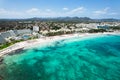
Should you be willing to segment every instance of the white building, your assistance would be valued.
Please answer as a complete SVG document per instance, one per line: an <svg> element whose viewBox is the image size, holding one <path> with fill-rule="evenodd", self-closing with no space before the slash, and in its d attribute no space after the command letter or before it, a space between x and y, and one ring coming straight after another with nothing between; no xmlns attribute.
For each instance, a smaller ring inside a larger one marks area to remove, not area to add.
<svg viewBox="0 0 120 80"><path fill-rule="evenodd" d="M0 33L0 44L7 42L6 41L1 35Z"/></svg>
<svg viewBox="0 0 120 80"><path fill-rule="evenodd" d="M33 26L33 30L34 32L38 32L39 30L39 26Z"/></svg>
<svg viewBox="0 0 120 80"><path fill-rule="evenodd" d="M9 30L11 31L7 31L10 33L11 37L15 37L16 35L13 30Z"/></svg>
<svg viewBox="0 0 120 80"><path fill-rule="evenodd" d="M6 41L10 41L10 39L15 39L16 40L23 39L20 37L23 37L25 35L31 35L32 33L33 32L29 29L23 29L21 30L10 30L5 32L1 32L0 35L0 44L3 43L8 42Z"/></svg>

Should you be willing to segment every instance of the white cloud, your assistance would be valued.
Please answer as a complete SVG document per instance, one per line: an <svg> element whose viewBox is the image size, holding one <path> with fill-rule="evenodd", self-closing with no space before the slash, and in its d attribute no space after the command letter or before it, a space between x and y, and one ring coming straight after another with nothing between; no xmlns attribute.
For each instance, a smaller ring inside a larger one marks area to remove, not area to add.
<svg viewBox="0 0 120 80"><path fill-rule="evenodd" d="M26 11L28 14L33 14L41 12L40 11L40 10L36 8L32 8Z"/></svg>
<svg viewBox="0 0 120 80"><path fill-rule="evenodd" d="M6 15L7 16L18 15L22 15L22 13L17 11L7 10L2 8L1 10L0 8L0 14L1 16Z"/></svg>
<svg viewBox="0 0 120 80"><path fill-rule="evenodd" d="M110 13L108 14L110 15L118 15L118 13L114 12Z"/></svg>
<svg viewBox="0 0 120 80"><path fill-rule="evenodd" d="M37 8L33 8L26 10L22 11L10 10L4 9L0 9L0 17L3 18L3 17L8 18L8 17L11 18L9 17L14 18L19 18L23 17L21 18L34 17L58 17L69 16L73 16L80 15L78 14L84 12L85 8L83 7L78 7L80 8L76 8L72 10L68 10L68 8L64 8L64 11L53 11L50 9L41 10Z"/></svg>
<svg viewBox="0 0 120 80"><path fill-rule="evenodd" d="M3 9L0 9L0 13L1 15L4 14L8 13L5 9L1 8Z"/></svg>
<svg viewBox="0 0 120 80"><path fill-rule="evenodd" d="M51 9L46 9L47 12L51 12Z"/></svg>
<svg viewBox="0 0 120 80"><path fill-rule="evenodd" d="M54 11L50 9L46 9L42 10L38 8L33 8L26 10L22 11L14 10L9 10L2 8L0 8L0 18L22 18L37 17L61 17L72 16L70 17L77 16L86 16L95 18L99 18L104 17L102 18L107 17L115 17L119 15L119 13L117 13L112 10L108 7L105 8L101 10L99 10L88 12L86 14L86 8L82 7L78 7L78 8L71 9L71 10L67 8L63 8L60 12L59 10L55 11Z"/></svg>
<svg viewBox="0 0 120 80"><path fill-rule="evenodd" d="M33 8L25 11L28 17L29 16L34 17L32 16L39 17L52 17L56 15L56 13L50 9L41 10L36 8Z"/></svg>
<svg viewBox="0 0 120 80"><path fill-rule="evenodd" d="M99 10L93 11L93 13L92 17L103 18L107 17L110 18L115 17L119 14L113 11L113 10L108 7L104 8L103 10Z"/></svg>
<svg viewBox="0 0 120 80"><path fill-rule="evenodd" d="M70 13L74 14L77 13L83 13L86 9L83 7L79 7L77 8L76 8L70 11Z"/></svg>
<svg viewBox="0 0 120 80"><path fill-rule="evenodd" d="M106 8L104 8L103 10L99 10L92 12L96 15L102 15L107 14L109 9L111 8L108 7Z"/></svg>
<svg viewBox="0 0 120 80"><path fill-rule="evenodd" d="M62 9L65 11L69 10L69 9L65 7L65 8Z"/></svg>

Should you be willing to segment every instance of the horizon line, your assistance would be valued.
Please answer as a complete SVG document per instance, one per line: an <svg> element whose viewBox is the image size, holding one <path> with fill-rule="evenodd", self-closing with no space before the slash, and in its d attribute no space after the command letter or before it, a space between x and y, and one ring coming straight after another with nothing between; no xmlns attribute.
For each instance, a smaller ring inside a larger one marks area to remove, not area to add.
<svg viewBox="0 0 120 80"><path fill-rule="evenodd" d="M109 18L95 18L87 17L83 17L73 16L73 17L69 16L64 16L66 17L32 17L20 18L0 18L0 20L5 19L26 19L37 18L41 18L45 19L50 18L50 19L61 18L75 18L75 17L78 18L84 18L97 19L116 19L120 20L120 18L111 18L113 17Z"/></svg>

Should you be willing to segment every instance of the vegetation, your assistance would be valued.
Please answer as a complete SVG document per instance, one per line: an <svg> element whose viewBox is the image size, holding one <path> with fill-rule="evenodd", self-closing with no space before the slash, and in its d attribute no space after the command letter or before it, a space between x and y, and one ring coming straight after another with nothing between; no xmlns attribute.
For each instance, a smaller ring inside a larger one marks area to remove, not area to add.
<svg viewBox="0 0 120 80"><path fill-rule="evenodd" d="M16 20L18 19L13 20L9 19L11 20L0 20L0 32L6 31L9 30L27 29L28 29L28 28L32 30L34 25L35 25L36 22L40 29L39 33L40 32L41 35L42 33L43 35L44 31L48 31L48 33L45 33L45 36L53 36L66 34L77 33L84 33L88 32L91 33L106 32L106 30L104 29L93 29L87 28L91 30L85 30L81 28L84 28L84 26L79 26L75 25L78 23L82 23L81 22L86 24L94 22L95 23L100 23L103 21L101 20L95 20L85 17L81 18L77 17L66 17L62 18L45 18L47 19L40 18L36 18L26 19ZM7 47L18 42L24 41L22 40L17 40L11 39L10 41L12 42L8 42L4 44L0 44L0 49L6 48ZM116 30L120 30L120 26L110 26L111 31L114 30L112 31ZM35 39L39 37L37 36L33 36L29 38L29 40L31 39ZM108 21L112 21L112 22L116 21L117 22L116 20L112 19L108 19ZM63 30L65 29L69 29L69 31L62 31L63 28ZM49 32L52 30L54 31L55 29L55 32ZM103 20L106 21L106 19ZM61 28L61 32L60 30Z"/></svg>
<svg viewBox="0 0 120 80"><path fill-rule="evenodd" d="M120 30L120 26L111 26L110 29L115 30Z"/></svg>
<svg viewBox="0 0 120 80"><path fill-rule="evenodd" d="M58 18L38 18L24 19L0 19L0 32L9 30L22 29L28 28L26 29L32 29L32 26L35 25L35 24L37 20L37 25L40 26L40 29L42 29L41 27L47 28L52 29L52 28L55 29L55 30L60 28L60 27L64 27L64 25L62 26L60 25L64 23L64 24L68 24L66 25L65 26L69 26L69 24L85 23L87 24L90 23L94 23L109 22L120 22L120 20L114 19L93 19L86 17L60 17ZM54 25L57 24L59 25Z"/></svg>
<svg viewBox="0 0 120 80"><path fill-rule="evenodd" d="M53 30L57 30L61 29L61 28L57 26L53 26L52 28Z"/></svg>
<svg viewBox="0 0 120 80"><path fill-rule="evenodd" d="M95 33L102 32L106 32L106 30L104 29L91 29L87 32L91 33Z"/></svg>
<svg viewBox="0 0 120 80"><path fill-rule="evenodd" d="M21 39L22 40L17 40L11 39L11 42L7 42L3 44L0 44L0 50L8 47L18 42L25 41Z"/></svg>
<svg viewBox="0 0 120 80"><path fill-rule="evenodd" d="M18 40L12 39L10 39L10 42L7 42L3 44L0 44L0 50L8 47L16 43L21 42L26 40L22 39ZM35 36L33 36L28 39L27 40L37 39L39 37Z"/></svg>
<svg viewBox="0 0 120 80"><path fill-rule="evenodd" d="M75 33L72 31L58 31L56 32L50 32L45 35L48 36L55 36L59 35L68 34Z"/></svg>

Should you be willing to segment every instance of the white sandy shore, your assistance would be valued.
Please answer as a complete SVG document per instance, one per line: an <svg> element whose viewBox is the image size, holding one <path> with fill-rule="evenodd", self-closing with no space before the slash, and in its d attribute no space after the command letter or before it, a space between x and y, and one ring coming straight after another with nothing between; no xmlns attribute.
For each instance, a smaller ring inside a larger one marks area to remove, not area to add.
<svg viewBox="0 0 120 80"><path fill-rule="evenodd" d="M0 50L0 57L1 57L8 54L13 51L23 48L26 48L31 47L37 45L39 45L40 43L40 45L49 43L55 41L64 39L68 39L74 37L79 37L77 36L82 37L87 37L91 35L97 35L95 36L106 34L120 34L120 32L116 32L112 33L114 32L110 33L112 32L108 32L106 33L95 33L91 34L93 33L88 33L74 34L65 35L57 36L49 37L45 37L38 39L25 41L17 43L9 47L2 50Z"/></svg>

